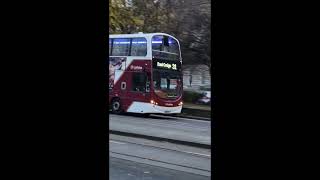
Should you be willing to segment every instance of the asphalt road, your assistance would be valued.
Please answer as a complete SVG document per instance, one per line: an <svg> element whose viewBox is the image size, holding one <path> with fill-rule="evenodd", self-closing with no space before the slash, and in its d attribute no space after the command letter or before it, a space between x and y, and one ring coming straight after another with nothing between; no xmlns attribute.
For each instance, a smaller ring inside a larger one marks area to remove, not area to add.
<svg viewBox="0 0 320 180"><path fill-rule="evenodd" d="M163 138L172 139L183 141L208 145L211 145L211 122L184 118L170 117L155 117L145 118L136 116L128 115L118 115L110 114L109 122L109 126L110 130L144 135Z"/></svg>
<svg viewBox="0 0 320 180"><path fill-rule="evenodd" d="M109 142L110 148L109 152L110 158L110 178L115 180L122 179L124 180L129 179L150 179L154 180L177 179L184 179L188 180L195 179L209 179L211 175L211 150L168 143L169 142L161 142L136 138L115 135L111 135Z"/></svg>
<svg viewBox="0 0 320 180"><path fill-rule="evenodd" d="M212 179L209 177L198 175L188 173L180 171L154 166L146 164L140 163L135 162L111 157L109 163L110 171L110 180L208 180Z"/></svg>

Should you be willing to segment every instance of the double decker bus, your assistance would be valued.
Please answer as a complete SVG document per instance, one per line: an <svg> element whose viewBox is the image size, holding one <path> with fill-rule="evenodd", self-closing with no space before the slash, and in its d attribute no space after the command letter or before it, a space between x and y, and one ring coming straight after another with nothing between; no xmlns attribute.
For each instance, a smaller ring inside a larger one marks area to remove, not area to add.
<svg viewBox="0 0 320 180"><path fill-rule="evenodd" d="M179 41L173 36L163 33L139 33L137 34L109 35L109 102L112 112L118 114L124 112L147 114L152 114L156 113L165 114L174 114L181 113L182 107L183 80L182 75L182 61Z"/></svg>

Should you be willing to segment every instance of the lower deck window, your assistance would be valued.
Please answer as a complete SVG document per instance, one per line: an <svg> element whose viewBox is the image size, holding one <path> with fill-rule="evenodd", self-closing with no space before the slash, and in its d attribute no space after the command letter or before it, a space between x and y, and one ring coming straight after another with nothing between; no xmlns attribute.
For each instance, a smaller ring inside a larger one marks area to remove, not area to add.
<svg viewBox="0 0 320 180"><path fill-rule="evenodd" d="M134 91L141 92L145 92L146 88L145 90L146 86L146 74L144 73L133 73L132 89Z"/></svg>

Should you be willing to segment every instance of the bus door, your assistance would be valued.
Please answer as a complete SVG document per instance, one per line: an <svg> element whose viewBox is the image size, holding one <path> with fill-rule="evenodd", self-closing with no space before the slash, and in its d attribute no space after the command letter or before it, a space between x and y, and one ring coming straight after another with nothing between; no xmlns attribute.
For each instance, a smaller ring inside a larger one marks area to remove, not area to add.
<svg viewBox="0 0 320 180"><path fill-rule="evenodd" d="M132 85L131 83L132 89L132 96L131 96L133 101L144 102L150 102L151 95L150 94L150 72L132 72Z"/></svg>

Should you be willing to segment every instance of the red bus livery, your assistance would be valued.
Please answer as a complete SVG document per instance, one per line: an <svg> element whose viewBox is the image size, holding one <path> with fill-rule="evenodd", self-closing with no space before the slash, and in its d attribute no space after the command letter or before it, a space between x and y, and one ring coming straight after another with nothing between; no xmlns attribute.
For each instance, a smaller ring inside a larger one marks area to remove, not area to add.
<svg viewBox="0 0 320 180"><path fill-rule="evenodd" d="M183 90L182 73L182 61L179 41L172 36L164 33L151 33L147 34L141 33L136 34L109 35L109 102L114 113L126 112L147 114L154 113L159 113L172 114L181 113L182 105L182 94Z"/></svg>

